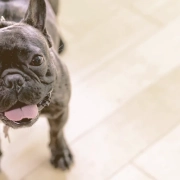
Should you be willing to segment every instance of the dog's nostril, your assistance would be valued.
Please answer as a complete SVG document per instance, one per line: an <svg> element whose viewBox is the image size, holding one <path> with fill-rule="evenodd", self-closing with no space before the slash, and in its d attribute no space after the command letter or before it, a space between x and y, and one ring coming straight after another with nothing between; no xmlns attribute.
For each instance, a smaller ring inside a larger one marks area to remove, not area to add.
<svg viewBox="0 0 180 180"><path fill-rule="evenodd" d="M8 88L12 88L13 87L13 83L12 82L8 82L6 83Z"/></svg>
<svg viewBox="0 0 180 180"><path fill-rule="evenodd" d="M19 79L17 83L20 87L21 86L24 84L24 81Z"/></svg>
<svg viewBox="0 0 180 180"><path fill-rule="evenodd" d="M4 78L4 83L7 88L18 88L19 89L24 83L24 79L21 75L17 74L9 74L11 75L6 75Z"/></svg>
<svg viewBox="0 0 180 180"><path fill-rule="evenodd" d="M13 84L13 83L6 78L5 77L4 84L7 88L12 88Z"/></svg>

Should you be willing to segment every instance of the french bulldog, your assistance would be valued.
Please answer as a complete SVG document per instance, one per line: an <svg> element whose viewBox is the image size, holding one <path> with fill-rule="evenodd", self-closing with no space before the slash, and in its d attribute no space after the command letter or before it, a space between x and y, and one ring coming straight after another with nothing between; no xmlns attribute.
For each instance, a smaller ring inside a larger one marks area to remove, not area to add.
<svg viewBox="0 0 180 180"><path fill-rule="evenodd" d="M0 120L7 126L13 128L31 127L37 120L40 114L46 115L50 126L50 141L49 145L51 152L51 164L55 167L64 170L69 169L73 161L73 156L64 137L63 128L68 118L68 106L71 94L71 88L69 75L66 65L60 60L58 55L60 38L56 23L57 4L59 0L0 0L0 16L2 16L0 22Z"/></svg>

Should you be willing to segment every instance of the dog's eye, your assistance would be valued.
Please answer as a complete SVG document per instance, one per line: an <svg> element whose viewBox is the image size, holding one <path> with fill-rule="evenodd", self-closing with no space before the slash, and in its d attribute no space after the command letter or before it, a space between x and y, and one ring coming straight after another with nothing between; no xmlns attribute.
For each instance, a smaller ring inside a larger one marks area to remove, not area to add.
<svg viewBox="0 0 180 180"><path fill-rule="evenodd" d="M43 63L44 59L42 56L35 56L32 60L30 64L30 65L35 66L39 66Z"/></svg>

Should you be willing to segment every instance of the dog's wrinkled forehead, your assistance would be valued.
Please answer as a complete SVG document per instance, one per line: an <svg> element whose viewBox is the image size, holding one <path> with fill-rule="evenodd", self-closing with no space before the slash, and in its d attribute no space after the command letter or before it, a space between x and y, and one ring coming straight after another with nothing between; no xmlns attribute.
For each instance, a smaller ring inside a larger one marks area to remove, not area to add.
<svg viewBox="0 0 180 180"><path fill-rule="evenodd" d="M32 47L36 47L42 50L42 51L46 52L47 44L46 40L40 32L34 28L33 28L30 26L17 25L13 25L11 26L5 27L0 29L0 51L5 50L13 50L18 48L19 50L24 49L29 49L29 51Z"/></svg>

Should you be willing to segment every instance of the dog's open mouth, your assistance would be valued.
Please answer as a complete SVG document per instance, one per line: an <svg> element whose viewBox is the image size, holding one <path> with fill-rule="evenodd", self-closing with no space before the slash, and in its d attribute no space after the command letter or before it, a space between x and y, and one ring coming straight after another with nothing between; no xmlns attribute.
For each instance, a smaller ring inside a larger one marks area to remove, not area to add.
<svg viewBox="0 0 180 180"><path fill-rule="evenodd" d="M29 123L30 121L38 116L38 109L37 105L27 105L23 103L19 102L18 102L13 106L8 110L9 111L4 112L5 117L9 120L12 121L17 124L24 123L22 124L26 123Z"/></svg>
<svg viewBox="0 0 180 180"><path fill-rule="evenodd" d="M41 102L36 105L37 104L32 105L28 105L19 101L9 109L3 113L1 114L6 118L2 118L3 122L7 125L11 122L11 124L16 124L18 126L23 125L29 125L34 123L37 119L39 115L39 111L41 111L44 107L49 105L51 97L51 91Z"/></svg>

